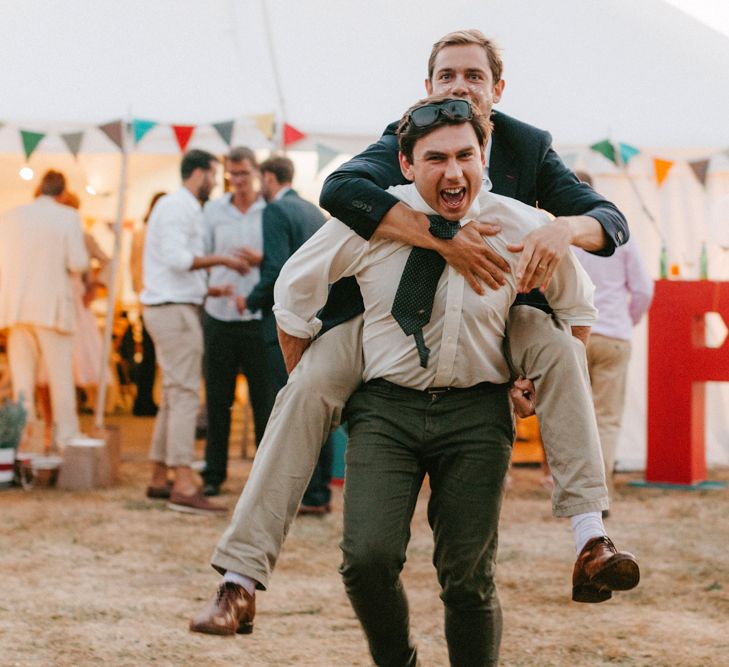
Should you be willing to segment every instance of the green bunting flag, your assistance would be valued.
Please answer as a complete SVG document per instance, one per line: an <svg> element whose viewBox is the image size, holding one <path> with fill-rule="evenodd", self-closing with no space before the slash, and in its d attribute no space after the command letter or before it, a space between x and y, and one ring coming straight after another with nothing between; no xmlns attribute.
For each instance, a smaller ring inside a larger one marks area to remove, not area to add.
<svg viewBox="0 0 729 667"><path fill-rule="evenodd" d="M628 165L631 159L636 155L640 154L640 150L632 146L623 143L619 143L619 149L621 160L624 165Z"/></svg>
<svg viewBox="0 0 729 667"><path fill-rule="evenodd" d="M617 165L617 159L615 149L613 145L609 140L606 139L590 146L591 149L601 154L605 157L612 162Z"/></svg>
<svg viewBox="0 0 729 667"><path fill-rule="evenodd" d="M218 133L224 142L229 146L231 145L234 126L234 120L229 121L221 122L213 124L213 127Z"/></svg>
<svg viewBox="0 0 729 667"><path fill-rule="evenodd" d="M339 153L339 151L323 144L317 142L316 146L317 156L317 172L319 172L327 166Z"/></svg>
<svg viewBox="0 0 729 667"><path fill-rule="evenodd" d="M123 126L121 120L117 120L98 126L98 127L119 149L123 150Z"/></svg>
<svg viewBox="0 0 729 667"><path fill-rule="evenodd" d="M42 133L27 131L21 129L20 132L26 159L28 159L35 150L40 142L46 135Z"/></svg>
<svg viewBox="0 0 729 667"><path fill-rule="evenodd" d="M709 158L691 162L688 163L697 179L702 186L705 186L707 177L708 167L710 162Z"/></svg>
<svg viewBox="0 0 729 667"><path fill-rule="evenodd" d="M132 119L132 125L134 136L134 143L138 144L146 134L148 132L158 124L157 122L148 120L136 119Z"/></svg>
<svg viewBox="0 0 729 667"><path fill-rule="evenodd" d="M82 132L76 132L74 133L65 133L61 134L61 137L71 153L76 158L79 152L82 139L83 139L84 133Z"/></svg>

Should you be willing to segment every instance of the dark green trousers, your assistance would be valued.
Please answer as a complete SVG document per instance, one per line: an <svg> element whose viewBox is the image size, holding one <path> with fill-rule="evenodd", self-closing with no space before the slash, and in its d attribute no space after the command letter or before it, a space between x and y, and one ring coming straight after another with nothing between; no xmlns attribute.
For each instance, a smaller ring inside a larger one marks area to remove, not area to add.
<svg viewBox="0 0 729 667"><path fill-rule="evenodd" d="M474 667L497 665L502 626L501 611L494 582L499 514L513 438L512 417L505 384L432 395L376 380L363 386L349 401L346 412L350 435L347 451L341 571L349 598L366 634L374 661L380 667L408 667L416 665L416 652L409 633L408 605L400 578L410 534L410 522L425 475L429 476L431 491L427 514L434 536L435 547L433 556L445 609L445 630L451 666Z"/></svg>

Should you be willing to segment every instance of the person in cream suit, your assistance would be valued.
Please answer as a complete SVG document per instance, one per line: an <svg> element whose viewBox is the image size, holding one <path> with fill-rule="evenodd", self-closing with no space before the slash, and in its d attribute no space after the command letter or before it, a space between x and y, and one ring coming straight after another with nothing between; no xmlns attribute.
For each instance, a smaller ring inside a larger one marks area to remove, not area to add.
<svg viewBox="0 0 729 667"><path fill-rule="evenodd" d="M28 412L28 423L32 424L35 419L33 395L40 358L45 360L54 415L54 443L61 447L79 431L72 366L74 311L70 274L85 271L89 262L78 213L73 209L54 200L65 190L65 177L60 172L50 171L43 176L40 187L40 194L35 201L0 214L0 329L8 328L8 358L15 399L21 398Z"/></svg>

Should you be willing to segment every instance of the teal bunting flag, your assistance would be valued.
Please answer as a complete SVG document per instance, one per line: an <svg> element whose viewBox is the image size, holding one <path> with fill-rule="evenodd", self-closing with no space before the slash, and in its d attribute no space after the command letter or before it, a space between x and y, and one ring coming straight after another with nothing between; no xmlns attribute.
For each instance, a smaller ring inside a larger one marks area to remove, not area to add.
<svg viewBox="0 0 729 667"><path fill-rule="evenodd" d="M148 120L136 119L132 119L132 125L134 136L134 143L138 144L147 133L158 124L157 122Z"/></svg>
<svg viewBox="0 0 729 667"><path fill-rule="evenodd" d="M619 149L621 160L624 165L628 165L631 159L636 155L640 154L640 150L632 146L623 143L619 143Z"/></svg>
<svg viewBox="0 0 729 667"><path fill-rule="evenodd" d="M590 146L591 149L601 154L605 157L612 162L617 165L617 159L615 149L613 145L609 140L606 139Z"/></svg>
<svg viewBox="0 0 729 667"><path fill-rule="evenodd" d="M323 169L336 157L340 154L338 150L335 149L320 143L316 143L317 159L317 172L319 172Z"/></svg>
<svg viewBox="0 0 729 667"><path fill-rule="evenodd" d="M42 133L27 131L21 129L20 132L26 159L28 159L35 150L40 142L46 135Z"/></svg>

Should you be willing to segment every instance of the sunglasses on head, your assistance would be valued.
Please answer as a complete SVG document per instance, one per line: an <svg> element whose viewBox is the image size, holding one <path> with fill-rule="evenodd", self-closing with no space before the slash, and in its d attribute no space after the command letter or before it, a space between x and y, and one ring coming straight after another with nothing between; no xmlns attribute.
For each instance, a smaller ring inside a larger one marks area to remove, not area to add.
<svg viewBox="0 0 729 667"><path fill-rule="evenodd" d="M435 123L441 115L450 120L458 120L467 121L472 119L472 109L471 104L468 100L462 99L450 99L439 102L430 103L417 107L409 113L409 120L415 127L422 128L427 127Z"/></svg>

